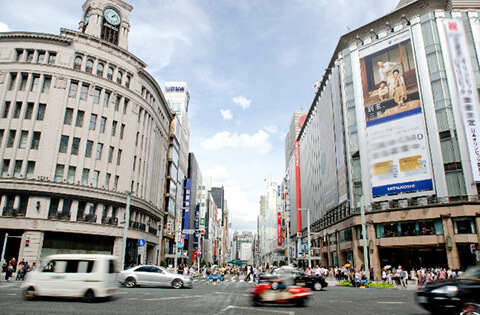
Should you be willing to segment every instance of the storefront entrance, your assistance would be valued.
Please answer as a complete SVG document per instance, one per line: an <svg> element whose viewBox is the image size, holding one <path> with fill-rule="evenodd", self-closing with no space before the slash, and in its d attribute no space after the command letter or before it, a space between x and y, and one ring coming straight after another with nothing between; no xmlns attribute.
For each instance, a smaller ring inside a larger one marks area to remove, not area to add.
<svg viewBox="0 0 480 315"><path fill-rule="evenodd" d="M447 258L445 248L437 247L426 247L424 248L379 248L381 267L388 265L395 267L401 265L408 270L414 268L427 267L425 268L436 267L442 267L447 268L448 266Z"/></svg>

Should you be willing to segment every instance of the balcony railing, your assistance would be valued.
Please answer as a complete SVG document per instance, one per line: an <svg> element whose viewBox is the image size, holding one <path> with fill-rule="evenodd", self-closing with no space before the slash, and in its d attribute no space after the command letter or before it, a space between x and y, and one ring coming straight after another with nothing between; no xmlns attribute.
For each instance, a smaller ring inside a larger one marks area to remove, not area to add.
<svg viewBox="0 0 480 315"><path fill-rule="evenodd" d="M11 216L15 217L22 216L24 217L25 215L26 209L17 209L9 207L4 207L3 210L3 216Z"/></svg>
<svg viewBox="0 0 480 315"><path fill-rule="evenodd" d="M158 231L156 228L149 226L148 227L148 233L155 235L157 235Z"/></svg>
<svg viewBox="0 0 480 315"><path fill-rule="evenodd" d="M102 224L114 225L114 226L118 225L118 218L114 217L102 217Z"/></svg>
<svg viewBox="0 0 480 315"><path fill-rule="evenodd" d="M139 230L144 231L146 232L147 228L146 224L138 222L132 221L131 220L130 225L129 223L130 228Z"/></svg>

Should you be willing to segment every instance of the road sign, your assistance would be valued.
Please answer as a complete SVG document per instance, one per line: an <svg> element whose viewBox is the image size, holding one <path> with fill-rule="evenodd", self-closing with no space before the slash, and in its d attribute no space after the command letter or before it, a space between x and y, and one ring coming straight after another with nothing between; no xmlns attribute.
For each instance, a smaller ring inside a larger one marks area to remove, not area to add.
<svg viewBox="0 0 480 315"><path fill-rule="evenodd" d="M146 243L145 239L139 239L138 242L138 246L142 247L142 245L143 247Z"/></svg>
<svg viewBox="0 0 480 315"><path fill-rule="evenodd" d="M297 232L297 238L298 238L302 237L302 233L301 232Z"/></svg>
<svg viewBox="0 0 480 315"><path fill-rule="evenodd" d="M195 231L192 229L183 229L183 234L194 234Z"/></svg>

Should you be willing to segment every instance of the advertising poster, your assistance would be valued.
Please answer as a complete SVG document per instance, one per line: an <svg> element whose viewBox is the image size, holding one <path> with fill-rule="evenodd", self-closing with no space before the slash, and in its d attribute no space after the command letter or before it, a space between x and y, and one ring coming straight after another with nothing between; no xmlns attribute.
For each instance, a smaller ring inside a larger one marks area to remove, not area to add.
<svg viewBox="0 0 480 315"><path fill-rule="evenodd" d="M191 179L186 179L185 184L185 198L184 203L183 224L183 229L189 229L190 227L190 206L191 186ZM185 239L189 239L189 234L185 235Z"/></svg>
<svg viewBox="0 0 480 315"><path fill-rule="evenodd" d="M363 91L367 141L367 146L372 192L373 198L394 194L433 190L432 172L423 112L419 92L410 36L408 31L359 51L360 57L361 79Z"/></svg>
<svg viewBox="0 0 480 315"><path fill-rule="evenodd" d="M480 181L480 147L478 133L480 130L480 123L478 113L478 99L476 87L470 62L469 49L466 42L465 34L461 20L445 19L444 22L447 36L452 65L454 70L456 82L458 102L462 116L470 158L470 163L475 183Z"/></svg>

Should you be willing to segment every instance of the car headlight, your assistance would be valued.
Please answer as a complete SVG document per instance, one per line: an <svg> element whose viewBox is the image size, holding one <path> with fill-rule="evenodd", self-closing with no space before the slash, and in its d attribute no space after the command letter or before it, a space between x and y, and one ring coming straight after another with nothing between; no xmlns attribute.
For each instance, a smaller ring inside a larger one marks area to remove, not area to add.
<svg viewBox="0 0 480 315"><path fill-rule="evenodd" d="M443 294L454 295L458 290L459 289L455 286L444 286L433 290L430 292L437 294Z"/></svg>

